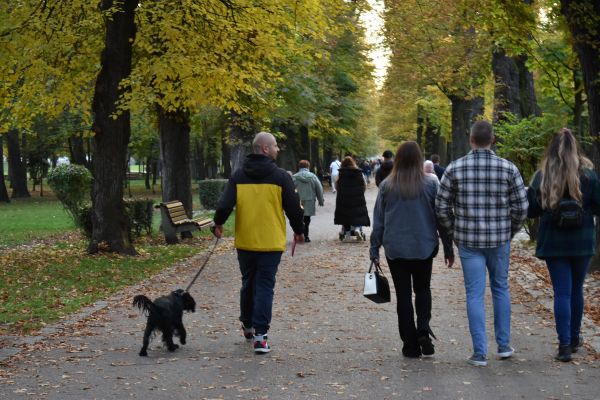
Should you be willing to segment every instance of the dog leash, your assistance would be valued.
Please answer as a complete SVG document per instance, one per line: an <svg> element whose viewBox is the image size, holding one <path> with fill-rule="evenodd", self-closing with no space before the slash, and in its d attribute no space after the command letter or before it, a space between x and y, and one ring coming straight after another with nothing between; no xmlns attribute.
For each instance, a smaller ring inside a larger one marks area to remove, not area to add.
<svg viewBox="0 0 600 400"><path fill-rule="evenodd" d="M208 254L204 261L203 265L200 268L192 280L187 287L186 286L185 292L189 292L189 290L191 287L195 282L198 277L207 264L207 263L214 251L216 247L219 242L220 238L217 237L213 246L211 250Z"/></svg>

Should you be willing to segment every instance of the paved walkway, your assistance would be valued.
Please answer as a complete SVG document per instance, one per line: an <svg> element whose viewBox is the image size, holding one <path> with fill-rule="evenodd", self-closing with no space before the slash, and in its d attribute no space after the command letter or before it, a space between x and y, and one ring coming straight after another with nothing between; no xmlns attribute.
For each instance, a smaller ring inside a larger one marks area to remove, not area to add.
<svg viewBox="0 0 600 400"><path fill-rule="evenodd" d="M165 352L157 338L152 342L147 359L138 356L145 320L129 305L134 294L143 293L153 297L186 285L204 258L201 254L152 278L142 287L128 289L108 301L106 308L26 349L0 368L0 398L97 399L143 398L148 399L350 399L390 399L394 398L435 399L557 399L561 398L598 399L600 370L597 356L584 350L573 363L564 364L553 361L556 344L552 315L535 304L513 283L513 346L518 350L513 359L502 361L492 357L487 367L471 367L464 362L472 350L466 319L461 268L445 269L440 256L434 262L432 327L438 338L434 359L403 359L396 321L395 304L375 305L362 297L362 279L368 264L368 245L364 243L340 243L333 222L334 195L326 193L326 207L318 209L311 235L312 243L298 246L296 256L285 253L280 266L270 340L273 350L269 355L256 356L239 332L238 307L239 272L231 240L224 242L192 291L199 305L196 314L186 314L184 322L188 331L188 344L173 353ZM369 203L373 203L377 189L371 188L368 193ZM493 345L493 333L488 329L488 336Z"/></svg>

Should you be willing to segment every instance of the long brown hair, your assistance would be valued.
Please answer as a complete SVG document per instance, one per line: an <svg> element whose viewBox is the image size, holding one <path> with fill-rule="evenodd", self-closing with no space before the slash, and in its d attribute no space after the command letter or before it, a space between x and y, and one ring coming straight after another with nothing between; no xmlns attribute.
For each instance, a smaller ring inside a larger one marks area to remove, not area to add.
<svg viewBox="0 0 600 400"><path fill-rule="evenodd" d="M397 192L402 197L406 199L414 199L422 192L425 175L423 169L423 155L417 143L413 141L408 141L401 144L398 148L395 157L392 170L386 180L386 190Z"/></svg>
<svg viewBox="0 0 600 400"><path fill-rule="evenodd" d="M542 177L540 186L542 206L545 209L554 209L567 191L569 196L581 204L582 200L582 195L580 185L580 178L581 170L585 168L593 169L593 165L591 161L584 156L575 137L568 128L562 128L552 139L546 150L546 154L541 164Z"/></svg>

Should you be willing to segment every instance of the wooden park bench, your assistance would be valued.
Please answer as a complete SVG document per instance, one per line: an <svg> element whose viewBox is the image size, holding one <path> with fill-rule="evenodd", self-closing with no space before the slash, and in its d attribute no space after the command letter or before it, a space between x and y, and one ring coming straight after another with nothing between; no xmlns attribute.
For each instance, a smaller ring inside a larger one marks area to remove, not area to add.
<svg viewBox="0 0 600 400"><path fill-rule="evenodd" d="M161 209L161 228L164 233L167 244L174 244L178 243L177 233L190 232L207 228L214 226L214 223L212 219L204 217L192 219L189 219L182 202L177 200L168 202L162 203L154 207Z"/></svg>

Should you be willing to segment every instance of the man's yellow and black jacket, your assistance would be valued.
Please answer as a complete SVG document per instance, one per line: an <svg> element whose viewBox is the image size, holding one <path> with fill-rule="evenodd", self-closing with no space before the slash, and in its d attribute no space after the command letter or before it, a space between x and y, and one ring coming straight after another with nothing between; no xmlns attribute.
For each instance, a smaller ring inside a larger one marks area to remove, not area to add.
<svg viewBox="0 0 600 400"><path fill-rule="evenodd" d="M287 216L293 231L297 234L303 233L303 211L291 177L286 171L278 167L273 159L263 155L251 154L246 158L242 167L234 172L221 196L214 218L215 225L223 225L235 206L236 210L235 233L235 247L242 250L262 252L277 251L284 251L286 246L286 225L284 211Z"/></svg>

